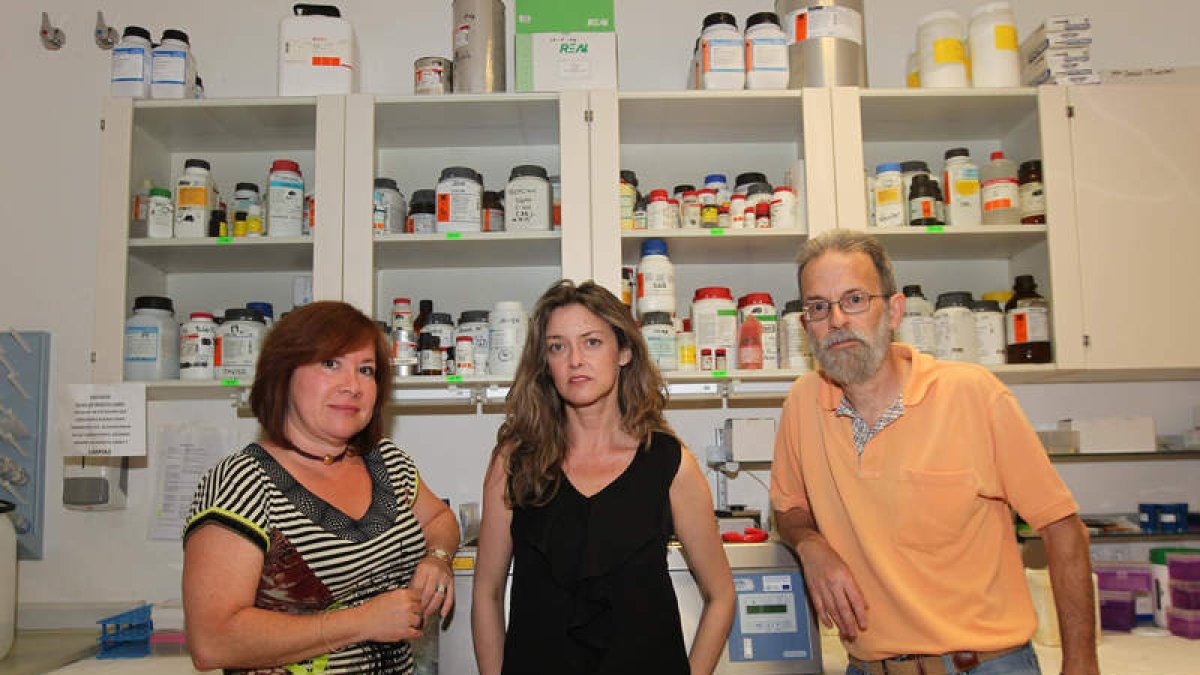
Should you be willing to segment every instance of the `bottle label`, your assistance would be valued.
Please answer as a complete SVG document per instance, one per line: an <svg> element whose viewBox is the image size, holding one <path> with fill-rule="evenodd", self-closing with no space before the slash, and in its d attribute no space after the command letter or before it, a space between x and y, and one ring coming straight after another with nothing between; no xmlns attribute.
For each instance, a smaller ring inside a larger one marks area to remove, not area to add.
<svg viewBox="0 0 1200 675"><path fill-rule="evenodd" d="M145 68L146 48L138 46L134 47L117 47L112 50L112 70L111 81L116 82L143 82L145 78Z"/></svg>
<svg viewBox="0 0 1200 675"><path fill-rule="evenodd" d="M152 84L166 84L185 85L187 52L178 50L159 50L152 53Z"/></svg>
<svg viewBox="0 0 1200 675"><path fill-rule="evenodd" d="M859 45L863 44L863 15L851 8L835 5L823 5L804 8L791 12L785 21L789 45L809 39L834 38L849 40Z"/></svg>
<svg viewBox="0 0 1200 675"><path fill-rule="evenodd" d="M639 271L637 276L638 280L638 289L637 296L640 301L649 297L674 299L675 289L675 281L673 268L656 271Z"/></svg>
<svg viewBox="0 0 1200 675"><path fill-rule="evenodd" d="M1018 206L1019 198L1019 189L1017 181L1009 178L988 181L982 188L982 199L984 212L1013 209Z"/></svg>
<svg viewBox="0 0 1200 675"><path fill-rule="evenodd" d="M1017 27L1013 25L1002 25L995 26L994 31L994 44L996 50L1012 51L1016 52L1019 48Z"/></svg>
<svg viewBox="0 0 1200 675"><path fill-rule="evenodd" d="M1044 216L1046 211L1046 202L1043 184L1040 182L1030 182L1021 185L1019 190L1020 196L1021 216L1023 218L1031 216Z"/></svg>
<svg viewBox="0 0 1200 675"><path fill-rule="evenodd" d="M1012 345L1017 345L1035 342L1046 342L1050 341L1049 328L1049 317L1047 307L1017 307L1008 312L1006 318L1006 324L1007 344Z"/></svg>
<svg viewBox="0 0 1200 675"><path fill-rule="evenodd" d="M152 363L157 361L159 357L159 328L154 326L128 326L125 331L124 348L124 358L125 362Z"/></svg>
<svg viewBox="0 0 1200 675"><path fill-rule="evenodd" d="M932 219L936 217L935 200L931 197L918 197L910 200L910 206L909 211L910 221L914 221L926 219Z"/></svg>
<svg viewBox="0 0 1200 675"><path fill-rule="evenodd" d="M965 46L962 40L955 38L941 38L934 40L933 47L934 57L936 65L951 64L962 64L966 62L965 51Z"/></svg>
<svg viewBox="0 0 1200 675"><path fill-rule="evenodd" d="M746 46L745 55L747 72L787 72L789 68L787 45L786 40L782 38L752 38L745 41Z"/></svg>
<svg viewBox="0 0 1200 675"><path fill-rule="evenodd" d="M702 68L704 73L743 73L745 68L742 54L743 45L742 40L726 38L709 38L701 41L702 53Z"/></svg>

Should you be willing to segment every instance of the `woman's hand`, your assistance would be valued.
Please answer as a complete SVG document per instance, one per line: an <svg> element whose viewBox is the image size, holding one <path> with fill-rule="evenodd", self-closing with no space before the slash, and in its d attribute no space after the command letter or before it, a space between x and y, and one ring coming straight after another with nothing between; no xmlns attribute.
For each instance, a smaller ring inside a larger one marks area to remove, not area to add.
<svg viewBox="0 0 1200 675"><path fill-rule="evenodd" d="M363 641L392 642L417 639L423 636L424 616L422 611L421 594L412 587L393 590L375 597L355 609L361 614L357 619L363 630Z"/></svg>
<svg viewBox="0 0 1200 675"><path fill-rule="evenodd" d="M418 563L409 587L419 595L423 615L428 618L437 613L444 619L454 606L454 580L450 563L428 554Z"/></svg>

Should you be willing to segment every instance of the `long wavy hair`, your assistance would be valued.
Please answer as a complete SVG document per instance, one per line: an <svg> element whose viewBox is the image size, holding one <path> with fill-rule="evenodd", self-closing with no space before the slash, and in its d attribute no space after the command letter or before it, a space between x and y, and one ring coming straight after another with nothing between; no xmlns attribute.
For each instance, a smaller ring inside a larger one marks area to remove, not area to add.
<svg viewBox="0 0 1200 675"><path fill-rule="evenodd" d="M620 368L617 385L622 430L645 444L653 431L674 434L662 415L666 402L666 392L662 377L650 357L641 333L628 308L608 290L590 280L577 285L568 279L554 283L539 299L530 317L527 336L512 387L506 399L505 419L499 429L493 459L508 451L506 501L510 508L543 506L553 499L560 486L562 465L568 450L566 406L553 381L547 362L546 336L548 321L555 310L572 304L581 306L606 322L616 334L618 350L628 349L631 355L629 363Z"/></svg>

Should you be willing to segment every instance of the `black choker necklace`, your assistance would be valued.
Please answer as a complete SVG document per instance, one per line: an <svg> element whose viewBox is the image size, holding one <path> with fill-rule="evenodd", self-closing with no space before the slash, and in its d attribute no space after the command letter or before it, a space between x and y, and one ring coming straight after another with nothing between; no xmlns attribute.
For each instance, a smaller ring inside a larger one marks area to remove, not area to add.
<svg viewBox="0 0 1200 675"><path fill-rule="evenodd" d="M297 454L308 459L319 461L326 465L330 465L341 461L347 456L349 448L345 448L342 452L336 455L327 454L319 455L303 451L293 445L290 449Z"/></svg>

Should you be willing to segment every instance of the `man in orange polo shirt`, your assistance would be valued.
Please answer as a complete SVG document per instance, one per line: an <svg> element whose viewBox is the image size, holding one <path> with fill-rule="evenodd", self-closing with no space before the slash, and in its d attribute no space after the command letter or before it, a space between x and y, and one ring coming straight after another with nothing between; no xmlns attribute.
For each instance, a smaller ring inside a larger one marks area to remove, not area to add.
<svg viewBox="0 0 1200 675"><path fill-rule="evenodd" d="M1013 396L995 377L979 365L939 361L890 340L904 313L905 297L897 292L890 261L877 240L860 232L837 230L807 242L797 261L804 324L821 371L798 378L785 401L775 447L771 492L778 532L799 555L815 611L826 626L837 624L851 660L847 675L967 673L985 675L1040 673L1029 639L1037 627L1009 510L1014 508L1044 539L1062 635L1064 673L1098 674L1088 540L1073 498L1056 473Z"/></svg>

